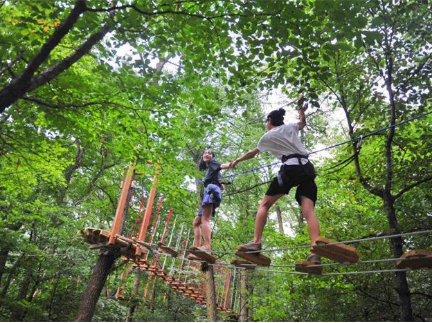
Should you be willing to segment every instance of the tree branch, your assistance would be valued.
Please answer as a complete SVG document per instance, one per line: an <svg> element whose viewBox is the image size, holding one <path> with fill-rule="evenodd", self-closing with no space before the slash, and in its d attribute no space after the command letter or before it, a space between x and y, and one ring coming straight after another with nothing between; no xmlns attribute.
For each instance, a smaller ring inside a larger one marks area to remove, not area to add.
<svg viewBox="0 0 432 323"><path fill-rule="evenodd" d="M87 8L87 11L98 12L110 12L118 10L132 9L139 13L143 15L150 16L169 14L177 15L181 15L203 19L211 19L229 17L240 17L269 16L275 16L281 13L280 11L276 12L257 12L249 14L233 13L228 13L212 16L206 16L201 14L197 14L191 13L184 11L169 10L153 11L145 11L141 9L134 5L123 5L121 6L115 6L107 8Z"/></svg>
<svg viewBox="0 0 432 323"><path fill-rule="evenodd" d="M31 60L23 72L7 86L0 90L0 114L8 107L24 95L29 89L34 74L41 65L41 64L45 62L51 52L60 42L65 35L69 33L81 14L86 11L86 4L85 0L77 0L75 6L71 11L65 21L61 23L44 45L43 44L39 51Z"/></svg>
<svg viewBox="0 0 432 323"><path fill-rule="evenodd" d="M405 193L417 186L421 184L429 181L432 180L432 176L428 176L410 185L406 186L394 196L394 200L398 199L400 197Z"/></svg>
<svg viewBox="0 0 432 323"><path fill-rule="evenodd" d="M0 68L0 75L2 75L5 71L9 70L10 72L11 67L21 59L23 58L21 53L20 55L19 55L14 59L10 62L5 65L1 70Z"/></svg>
<svg viewBox="0 0 432 323"><path fill-rule="evenodd" d="M41 73L36 77L32 80L28 88L27 92L31 91L45 84L56 77L65 70L71 66L91 50L91 48L101 40L112 28L107 24L102 27L102 29L95 33L88 38L73 54L59 62L58 64L49 68L45 71Z"/></svg>
<svg viewBox="0 0 432 323"><path fill-rule="evenodd" d="M54 104L50 102L44 101L40 99L33 97L24 96L22 99L28 101L36 103L50 108L57 109L77 108L81 108L90 106L95 105L116 105L116 103L105 101L88 102L80 104Z"/></svg>

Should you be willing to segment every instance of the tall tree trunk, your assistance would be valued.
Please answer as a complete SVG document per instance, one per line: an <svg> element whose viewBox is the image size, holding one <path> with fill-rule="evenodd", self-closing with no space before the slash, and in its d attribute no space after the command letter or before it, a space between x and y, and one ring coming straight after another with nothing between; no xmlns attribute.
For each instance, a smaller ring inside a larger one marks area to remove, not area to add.
<svg viewBox="0 0 432 323"><path fill-rule="evenodd" d="M26 271L22 282L19 290L17 299L15 300L20 301L25 300L27 295L30 283L32 276L32 266L29 266L27 271ZM23 321L24 316L25 312L22 307L21 308L20 306L13 310L11 317L11 321Z"/></svg>
<svg viewBox="0 0 432 323"><path fill-rule="evenodd" d="M1 285L2 277L5 272L6 264L9 251L9 248L6 246L0 250L0 287Z"/></svg>
<svg viewBox="0 0 432 323"><path fill-rule="evenodd" d="M53 321L52 313L54 302L59 283L59 278L57 275L55 278L54 287L50 297L50 300L47 306L46 310L48 313L48 319L49 321Z"/></svg>
<svg viewBox="0 0 432 323"><path fill-rule="evenodd" d="M276 211L277 217L279 228L279 232L282 234L284 234L284 230L283 225L282 215L280 207L277 205L275 209Z"/></svg>
<svg viewBox="0 0 432 323"><path fill-rule="evenodd" d="M155 308L154 303L156 293L157 279L158 281L157 276L155 276L151 291L149 304L150 308L150 312L153 313Z"/></svg>
<svg viewBox="0 0 432 323"><path fill-rule="evenodd" d="M108 275L115 261L119 256L117 253L115 254L112 252L108 252L104 253L101 253L94 269L92 276L82 297L77 315L76 322L82 322L91 321L95 311L97 302L101 293L103 287L106 281Z"/></svg>
<svg viewBox="0 0 432 323"><path fill-rule="evenodd" d="M139 271L136 271L136 274L134 282L134 286L131 298L132 304L129 309L129 312L126 321L129 322L133 322L133 316L137 307L138 301L138 297L139 289L141 281L141 270L137 270Z"/></svg>
<svg viewBox="0 0 432 323"><path fill-rule="evenodd" d="M407 322L410 321L414 321L412 310L411 299L411 295L408 284L405 272L395 272L395 288L399 296L400 302L400 307L401 321ZM392 234L400 233L398 223L394 206L394 199L390 194L384 193L384 205L387 217ZM391 239L390 238L391 244L392 256L395 258L399 258L403 253L403 241L401 237L396 237Z"/></svg>
<svg viewBox="0 0 432 323"><path fill-rule="evenodd" d="M242 270L240 273L240 305L239 322L248 322L248 301L247 303L248 297L248 270Z"/></svg>

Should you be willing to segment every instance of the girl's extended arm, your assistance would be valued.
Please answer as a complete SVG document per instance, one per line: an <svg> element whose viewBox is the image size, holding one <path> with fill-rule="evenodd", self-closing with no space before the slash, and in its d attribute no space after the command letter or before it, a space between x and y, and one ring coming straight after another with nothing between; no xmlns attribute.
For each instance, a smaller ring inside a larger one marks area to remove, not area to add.
<svg viewBox="0 0 432 323"><path fill-rule="evenodd" d="M220 167L222 169L226 169L230 168L230 163L223 163L225 164L221 164Z"/></svg>

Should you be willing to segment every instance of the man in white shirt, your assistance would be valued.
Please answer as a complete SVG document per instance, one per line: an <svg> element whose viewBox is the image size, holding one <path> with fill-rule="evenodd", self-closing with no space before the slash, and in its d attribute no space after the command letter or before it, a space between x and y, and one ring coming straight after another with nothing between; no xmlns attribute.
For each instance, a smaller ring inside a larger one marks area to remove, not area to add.
<svg viewBox="0 0 432 323"><path fill-rule="evenodd" d="M319 225L314 210L314 206L317 199L317 187L314 180L315 176L314 167L308 159L308 153L301 142L298 135L299 130L304 128L306 124L305 109L302 105L303 96L299 101L299 122L285 125L283 121L285 113L284 109L273 110L267 117L266 123L267 133L262 136L256 148L250 151L243 156L235 160L231 163L231 167L235 167L239 162L253 158L261 151L268 151L283 162L278 177L273 180L263 199L260 203L256 216L254 238L251 242L242 246L247 250L259 252L262 246L261 242L262 238L262 234L267 221L268 211L273 204L284 195L289 193L290 189L296 186L297 188L295 197L302 209L302 213L307 222L312 246L315 242L320 233ZM320 258L318 255L311 253L306 260L320 264Z"/></svg>

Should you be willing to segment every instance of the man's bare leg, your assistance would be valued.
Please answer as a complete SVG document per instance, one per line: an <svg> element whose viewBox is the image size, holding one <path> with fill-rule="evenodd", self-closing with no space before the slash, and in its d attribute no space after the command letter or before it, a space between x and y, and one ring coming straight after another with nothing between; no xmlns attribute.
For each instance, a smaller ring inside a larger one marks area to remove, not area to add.
<svg viewBox="0 0 432 323"><path fill-rule="evenodd" d="M319 236L320 234L320 230L318 221L316 215L314 211L314 204L312 200L304 196L301 196L301 200L302 214L305 219L306 219L308 227L308 231L310 236L312 246L316 244L316 240Z"/></svg>
<svg viewBox="0 0 432 323"><path fill-rule="evenodd" d="M283 194L278 194L280 195L269 196L271 195L265 195L260 203L257 213L255 223L254 239L254 243L261 243L263 231L267 221L268 213L268 212L271 207L277 200L283 196Z"/></svg>

